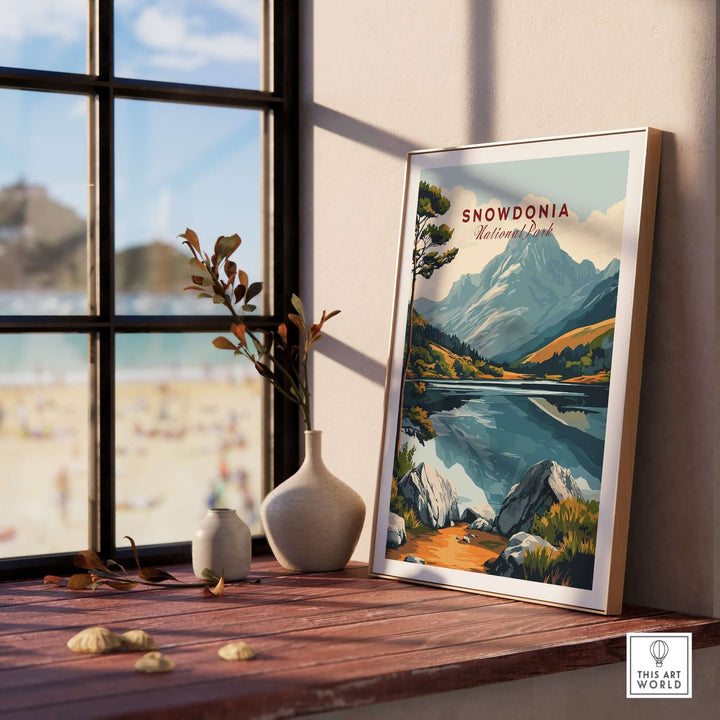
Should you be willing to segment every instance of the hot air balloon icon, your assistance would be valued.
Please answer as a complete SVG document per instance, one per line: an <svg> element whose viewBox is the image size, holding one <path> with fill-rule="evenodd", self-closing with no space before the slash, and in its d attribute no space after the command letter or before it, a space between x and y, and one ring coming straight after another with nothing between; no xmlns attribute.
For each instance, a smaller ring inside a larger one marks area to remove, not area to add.
<svg viewBox="0 0 720 720"><path fill-rule="evenodd" d="M662 667L665 659L668 654L669 650L667 643L659 639L651 643L649 651L656 663L656 667Z"/></svg>

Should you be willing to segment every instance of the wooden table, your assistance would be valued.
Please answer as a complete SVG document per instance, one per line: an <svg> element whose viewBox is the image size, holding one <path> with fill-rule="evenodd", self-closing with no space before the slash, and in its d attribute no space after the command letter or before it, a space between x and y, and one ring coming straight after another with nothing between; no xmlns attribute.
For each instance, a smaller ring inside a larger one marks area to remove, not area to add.
<svg viewBox="0 0 720 720"><path fill-rule="evenodd" d="M695 649L720 644L720 621L634 607L615 618L367 577L367 567L356 565L337 573L302 575L285 572L270 558L254 559L252 575L262 582L228 586L223 597L205 598L199 589L136 589L126 593L108 590L73 592L31 581L0 584L0 718L163 718L288 717L623 661L626 631L692 631ZM101 656L81 656L68 650L65 643L78 629L99 624L119 633L138 627L149 631L176 665L174 673L143 676L132 669L139 655L123 652ZM248 662L225 662L216 653L226 641L245 639L257 650L257 658ZM190 567L170 568L179 579L191 580Z"/></svg>

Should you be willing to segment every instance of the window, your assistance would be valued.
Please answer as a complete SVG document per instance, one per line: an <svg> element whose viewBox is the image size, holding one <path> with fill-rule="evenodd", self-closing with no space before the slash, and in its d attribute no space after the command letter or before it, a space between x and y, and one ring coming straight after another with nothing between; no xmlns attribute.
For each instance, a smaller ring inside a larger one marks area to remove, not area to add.
<svg viewBox="0 0 720 720"><path fill-rule="evenodd" d="M252 278L264 280L263 302L247 323L260 330L273 331L297 286L297 3L263 0L68 0L15 0L4 4L0 48L0 111L4 120L0 148L0 569L7 578L68 569L74 552L91 546L104 557L127 555L125 534L135 538L148 562L188 560L189 539L208 506L235 506L263 545L258 506L273 477L285 478L297 468L298 412L264 384L250 366L211 346L211 339L229 329L229 315L181 290L190 283L189 255L176 236L191 226L209 248L217 236L239 233L244 240L236 259Z"/></svg>

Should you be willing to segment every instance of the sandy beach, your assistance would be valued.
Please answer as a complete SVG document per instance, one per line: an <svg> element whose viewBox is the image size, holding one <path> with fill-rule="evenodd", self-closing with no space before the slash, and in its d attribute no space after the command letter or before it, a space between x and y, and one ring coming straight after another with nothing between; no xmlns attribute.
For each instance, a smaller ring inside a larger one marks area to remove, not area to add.
<svg viewBox="0 0 720 720"><path fill-rule="evenodd" d="M170 375L160 381L142 380L118 383L116 394L116 488L118 545L125 546L124 535L130 535L140 544L188 541L209 506L235 508L255 533L260 531L259 506L261 499L260 413L261 389L260 378L215 375L197 379L184 379ZM0 386L0 557L79 550L88 547L88 393L85 384L51 385Z"/></svg>
<svg viewBox="0 0 720 720"><path fill-rule="evenodd" d="M476 530L468 531L468 523L459 523L454 526L432 530L424 529L416 531L408 530L406 543L397 549L388 549L385 556L394 560L404 560L407 555L415 555L425 560L426 564L451 569L485 573L485 562L498 556L507 545L507 540L495 534ZM468 542L463 542L462 537L473 535Z"/></svg>

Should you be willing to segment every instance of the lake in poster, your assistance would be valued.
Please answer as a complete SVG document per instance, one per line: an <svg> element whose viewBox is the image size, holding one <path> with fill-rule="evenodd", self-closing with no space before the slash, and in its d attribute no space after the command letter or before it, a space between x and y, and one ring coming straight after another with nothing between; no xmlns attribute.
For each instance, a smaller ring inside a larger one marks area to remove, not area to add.
<svg viewBox="0 0 720 720"><path fill-rule="evenodd" d="M626 211L632 151L621 142L583 152L583 146L570 145L567 154L523 149L473 159L473 149L412 158L408 175L395 327L396 334L385 441L385 476L380 500L388 510L387 525L380 521L374 556L406 564L478 574L491 578L506 579L586 591L593 591L616 334L620 275L633 279L635 256L623 247L637 222Z"/></svg>

